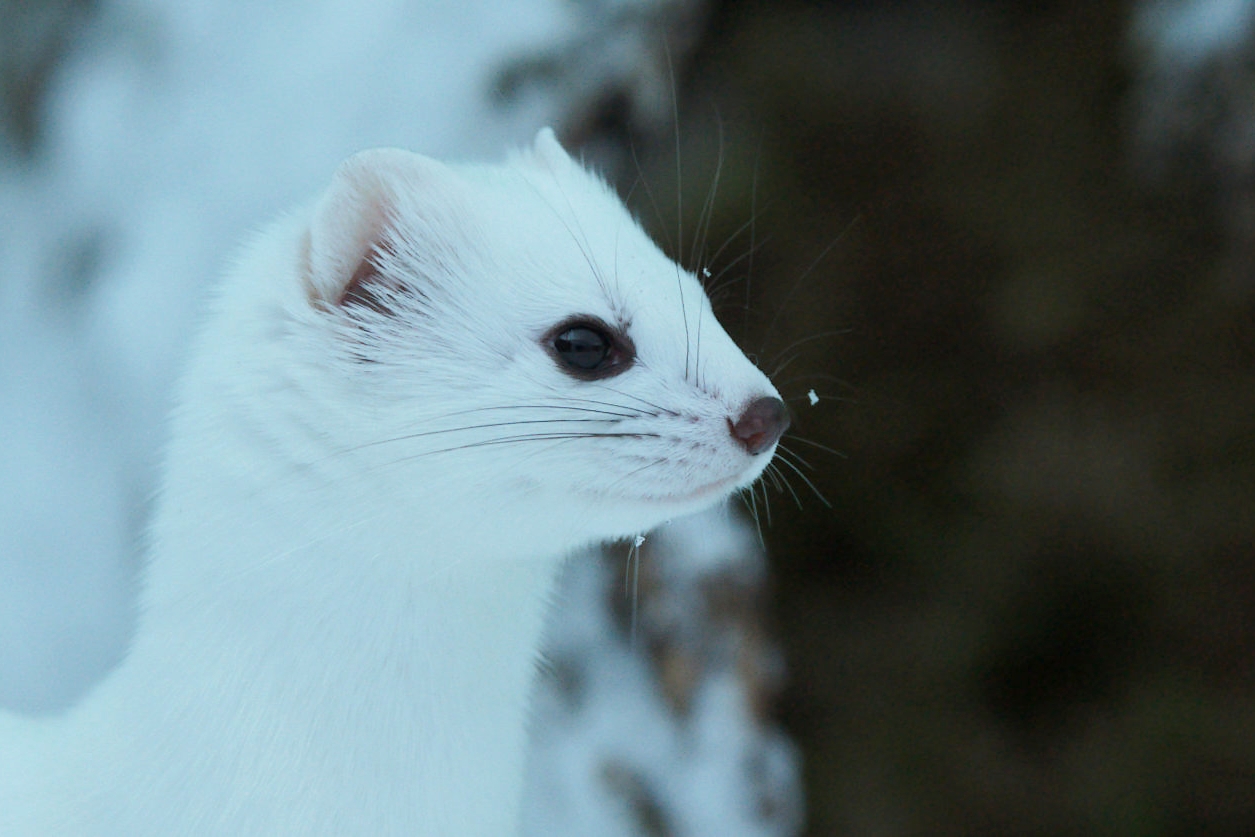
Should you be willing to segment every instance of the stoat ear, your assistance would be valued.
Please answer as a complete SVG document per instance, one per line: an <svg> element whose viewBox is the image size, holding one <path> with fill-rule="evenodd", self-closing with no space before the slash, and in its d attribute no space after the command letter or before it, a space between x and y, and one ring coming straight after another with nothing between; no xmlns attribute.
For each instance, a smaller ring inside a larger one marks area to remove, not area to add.
<svg viewBox="0 0 1255 837"><path fill-rule="evenodd" d="M342 163L336 171L328 188L315 206L309 232L308 283L312 299L338 306L355 302L373 304L367 285L378 279L373 256L386 245L386 233L398 214L400 201L417 194L437 191L445 169L440 163L405 150L382 148L359 152Z"/></svg>
<svg viewBox="0 0 1255 837"><path fill-rule="evenodd" d="M532 151L535 157L553 170L560 170L574 165L573 161L559 142L551 127L543 127L537 133L532 144Z"/></svg>

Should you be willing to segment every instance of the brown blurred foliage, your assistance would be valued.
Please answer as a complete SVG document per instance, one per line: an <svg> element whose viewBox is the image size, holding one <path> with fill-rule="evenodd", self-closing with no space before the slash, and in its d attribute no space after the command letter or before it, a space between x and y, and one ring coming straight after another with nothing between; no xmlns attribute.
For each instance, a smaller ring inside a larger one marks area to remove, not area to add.
<svg viewBox="0 0 1255 837"><path fill-rule="evenodd" d="M827 509L790 466L782 466L802 506L785 491L757 504L777 575L775 617L790 669L782 716L805 753L810 832L816 835L1003 834L1255 834L1255 281L1226 269L1226 204L1201 180L1145 185L1130 162L1129 7L1114 2L728 3L721 5L691 74L679 83L682 122L676 146L642 150L632 199L643 220L692 266L709 265L724 323L775 377L796 413L786 455L833 506Z"/></svg>

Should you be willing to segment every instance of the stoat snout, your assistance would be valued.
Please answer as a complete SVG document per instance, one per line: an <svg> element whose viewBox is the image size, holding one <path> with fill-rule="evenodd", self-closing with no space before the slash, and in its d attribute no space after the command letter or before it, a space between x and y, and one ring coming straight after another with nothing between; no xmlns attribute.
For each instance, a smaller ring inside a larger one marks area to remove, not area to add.
<svg viewBox="0 0 1255 837"><path fill-rule="evenodd" d="M787 406L777 397L763 396L751 402L736 421L728 419L729 428L732 435L750 455L755 456L772 448L790 425L790 418Z"/></svg>

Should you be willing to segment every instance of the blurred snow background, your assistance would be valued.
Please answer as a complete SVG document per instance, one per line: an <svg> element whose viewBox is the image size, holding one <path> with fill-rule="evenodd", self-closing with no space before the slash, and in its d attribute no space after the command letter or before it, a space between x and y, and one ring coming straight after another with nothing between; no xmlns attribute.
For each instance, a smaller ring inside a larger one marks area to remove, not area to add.
<svg viewBox="0 0 1255 837"><path fill-rule="evenodd" d="M613 141L597 136L595 111L612 91L648 133L671 114L664 37L678 63L702 9L700 2L637 2L325 0L271 5L199 0L27 3L5 0L1 41L6 118L0 153L0 536L0 705L27 712L54 712L72 703L120 657L133 626L133 589L170 389L201 297L244 233L320 189L339 160L364 146L397 145L448 159L496 158L551 123L613 163ZM535 834L791 834L802 826L795 754L764 711L781 674L774 652L756 625L753 607L715 613L718 591L739 590L739 602L761 583L763 560L757 540L734 516L685 523L645 547L644 574L660 582L641 595L636 633L614 615L627 548L581 562L567 583L572 604L550 630L556 664L541 686L527 823Z"/></svg>
<svg viewBox="0 0 1255 837"><path fill-rule="evenodd" d="M1136 70L1132 99L1134 159L1143 177L1162 188L1183 183L1215 189L1217 208L1229 238L1226 278L1231 294L1241 296L1250 291L1255 273L1255 0L1148 0L1136 6L1131 29L1131 51Z"/></svg>

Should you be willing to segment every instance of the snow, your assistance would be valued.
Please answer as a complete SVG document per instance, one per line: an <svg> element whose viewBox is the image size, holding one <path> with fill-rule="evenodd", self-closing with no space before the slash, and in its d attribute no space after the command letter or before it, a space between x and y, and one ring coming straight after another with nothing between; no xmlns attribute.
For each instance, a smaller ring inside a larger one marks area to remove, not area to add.
<svg viewBox="0 0 1255 837"><path fill-rule="evenodd" d="M1255 49L1255 0L1145 0L1134 7L1130 31L1134 157L1138 173L1152 183L1161 182L1169 171L1210 182L1219 193L1219 205L1233 204L1222 212L1230 228L1232 270L1237 286L1245 286L1251 245L1249 213L1231 208L1248 204L1250 175L1255 169L1255 98L1250 70Z"/></svg>
<svg viewBox="0 0 1255 837"><path fill-rule="evenodd" d="M641 609L639 638L635 612L627 631L602 604L606 591L623 584L622 562L629 559L627 545L607 548L605 556L578 556L569 566L562 585L562 602L547 627L548 676L539 683L533 715L534 726L545 733L533 737L524 802L524 833L530 835L621 835L647 833L781 837L800 831L802 812L795 748L779 730L757 718L747 699L754 687L744 682L747 625L737 622L712 628L703 590L718 582L751 589L766 570L756 536L743 518L722 508L667 524L650 536L650 550L637 556L654 592L628 604ZM681 701L663 694L655 667L668 657L685 661L693 676L691 695ZM632 653L635 647L649 648L650 654Z"/></svg>
<svg viewBox="0 0 1255 837"><path fill-rule="evenodd" d="M111 453L100 424L91 419L92 402L83 367L67 340L19 321L6 322L0 333L0 448L0 530L3 534L4 582L0 613L0 637L4 637L4 664L0 674L0 701L25 709L57 706L90 684L115 661L129 625L126 551L129 541L120 488L120 464ZM108 550L111 561L99 561L102 550ZM73 487L67 503L67 486Z"/></svg>
<svg viewBox="0 0 1255 837"><path fill-rule="evenodd" d="M1150 48L1153 63L1184 70L1196 68L1215 54L1235 49L1243 43L1255 21L1255 0L1156 0L1143 3L1137 8L1133 28L1134 40Z"/></svg>

